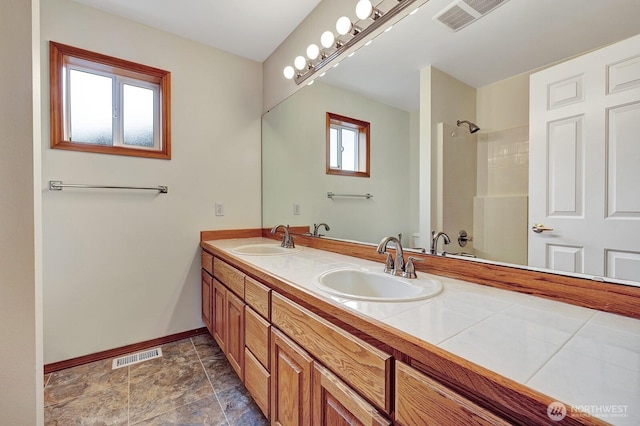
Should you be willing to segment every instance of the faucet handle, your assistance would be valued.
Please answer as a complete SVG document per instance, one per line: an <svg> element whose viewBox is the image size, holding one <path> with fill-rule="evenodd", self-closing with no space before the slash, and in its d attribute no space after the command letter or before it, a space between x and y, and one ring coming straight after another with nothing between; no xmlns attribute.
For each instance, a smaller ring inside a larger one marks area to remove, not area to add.
<svg viewBox="0 0 640 426"><path fill-rule="evenodd" d="M387 255L384 268L384 272L387 273L393 274L394 270L394 260L391 254L389 253L384 253Z"/></svg>
<svg viewBox="0 0 640 426"><path fill-rule="evenodd" d="M421 261L424 259L420 259L410 256L409 256L406 263L405 268L405 270L402 275L405 278L413 279L418 277L415 271L415 267L414 262L417 261Z"/></svg>

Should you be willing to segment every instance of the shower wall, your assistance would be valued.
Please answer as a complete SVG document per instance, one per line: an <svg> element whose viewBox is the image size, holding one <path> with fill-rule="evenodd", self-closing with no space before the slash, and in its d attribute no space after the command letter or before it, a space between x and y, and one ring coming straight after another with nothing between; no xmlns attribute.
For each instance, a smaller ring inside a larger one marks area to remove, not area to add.
<svg viewBox="0 0 640 426"><path fill-rule="evenodd" d="M528 168L529 74L526 73L477 89L477 123L482 128L478 137L477 192L474 201L474 247L479 257L511 263L527 264L528 212Z"/></svg>
<svg viewBox="0 0 640 426"><path fill-rule="evenodd" d="M440 246L439 251L445 250L452 253L462 252L474 254L474 242L468 242L464 247L460 247L457 240L458 233L463 229L472 237L474 230L473 205L476 192L477 142L477 134L470 134L467 127L459 127L446 123L438 123L437 156L437 204L439 208L436 217L436 230L441 230L447 233L451 239L451 244L445 247Z"/></svg>
<svg viewBox="0 0 640 426"><path fill-rule="evenodd" d="M528 170L528 125L510 129L480 134L478 140L478 167L477 194L473 202L475 239L475 250L479 257L511 263L527 264L527 250Z"/></svg>

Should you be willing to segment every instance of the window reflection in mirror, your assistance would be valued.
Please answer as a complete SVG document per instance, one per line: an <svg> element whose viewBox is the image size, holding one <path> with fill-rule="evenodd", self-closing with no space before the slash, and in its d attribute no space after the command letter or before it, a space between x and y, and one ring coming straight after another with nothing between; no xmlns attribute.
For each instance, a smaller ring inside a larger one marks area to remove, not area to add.
<svg viewBox="0 0 640 426"><path fill-rule="evenodd" d="M328 112L327 113L326 125L327 153L327 160L326 173L351 176L368 177L370 176L369 166L370 162L370 123Z"/></svg>

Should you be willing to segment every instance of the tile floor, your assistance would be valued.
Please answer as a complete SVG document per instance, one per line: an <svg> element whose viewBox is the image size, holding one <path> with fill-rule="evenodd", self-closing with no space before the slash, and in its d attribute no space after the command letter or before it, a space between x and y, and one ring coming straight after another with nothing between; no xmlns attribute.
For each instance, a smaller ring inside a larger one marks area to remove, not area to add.
<svg viewBox="0 0 640 426"><path fill-rule="evenodd" d="M266 420L229 364L221 350L209 335L202 335L162 345L163 357L115 370L111 369L112 360L103 360L45 375L45 425L238 425L268 425Z"/></svg>

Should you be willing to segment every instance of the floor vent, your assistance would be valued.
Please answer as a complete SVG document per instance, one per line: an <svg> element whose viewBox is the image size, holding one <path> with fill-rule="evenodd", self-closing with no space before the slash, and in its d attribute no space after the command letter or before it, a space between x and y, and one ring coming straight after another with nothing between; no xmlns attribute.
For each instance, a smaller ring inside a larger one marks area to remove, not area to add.
<svg viewBox="0 0 640 426"><path fill-rule="evenodd" d="M485 15L499 6L509 0L456 0L432 18L446 26L451 30L456 31L461 29Z"/></svg>
<svg viewBox="0 0 640 426"><path fill-rule="evenodd" d="M112 365L112 369L116 369L127 366L143 362L148 360L157 358L162 357L162 352L161 348L155 348L149 350L113 359Z"/></svg>

